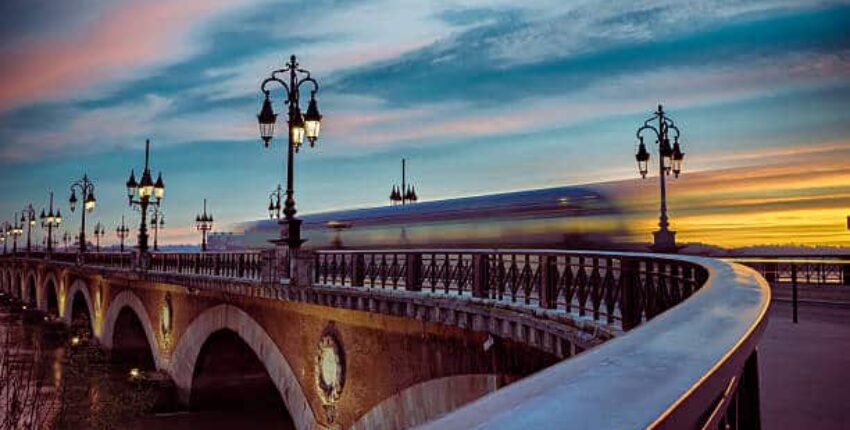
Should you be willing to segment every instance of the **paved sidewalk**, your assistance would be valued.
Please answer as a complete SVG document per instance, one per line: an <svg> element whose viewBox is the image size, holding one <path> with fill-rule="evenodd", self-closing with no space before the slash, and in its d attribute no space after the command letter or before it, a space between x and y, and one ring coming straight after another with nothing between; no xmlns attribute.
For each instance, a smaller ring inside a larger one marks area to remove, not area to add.
<svg viewBox="0 0 850 430"><path fill-rule="evenodd" d="M850 306L836 306L809 304L801 304L799 308L799 324L793 324L791 318L792 308L789 302L774 301L767 330L760 346L760 357L762 412L763 429L768 430L779 430L810 429L815 430L850 429Z"/></svg>

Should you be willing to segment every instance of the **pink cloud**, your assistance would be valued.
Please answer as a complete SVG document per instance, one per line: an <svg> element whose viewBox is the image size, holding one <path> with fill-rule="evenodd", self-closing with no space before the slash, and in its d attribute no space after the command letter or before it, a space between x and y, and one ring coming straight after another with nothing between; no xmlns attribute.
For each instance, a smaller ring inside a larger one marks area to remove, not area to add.
<svg viewBox="0 0 850 430"><path fill-rule="evenodd" d="M35 101L72 95L79 91L115 78L127 77L138 73L138 69L157 65L190 53L192 49L186 39L194 24L241 3L223 0L146 1L138 0L126 5L106 10L86 28L58 36L26 41L0 54L0 110Z"/></svg>

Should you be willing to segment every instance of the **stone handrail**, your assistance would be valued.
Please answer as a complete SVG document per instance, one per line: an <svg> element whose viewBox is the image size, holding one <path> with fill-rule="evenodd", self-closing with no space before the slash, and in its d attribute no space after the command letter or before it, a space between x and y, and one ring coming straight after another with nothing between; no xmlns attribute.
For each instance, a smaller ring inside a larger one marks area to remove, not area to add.
<svg viewBox="0 0 850 430"><path fill-rule="evenodd" d="M379 306L374 311L419 315L417 300L451 301L453 297L474 306L449 312L448 316L458 321L457 312L474 318L482 302L529 309L524 318L571 318L579 322L604 327L610 340L494 393L424 426L433 429L454 428L720 428L734 420L740 428L759 428L757 343L765 326L770 293L766 282L753 270L737 264L704 258L635 253L481 249L477 250L414 250L320 251L310 258L296 257L295 265L310 263L315 288L298 288L278 282L265 283L256 276L238 276L248 290L261 289L271 296L360 309L359 304L377 303L367 296L358 296L356 291L380 293L390 307L404 303L407 311ZM147 276L167 276L171 281L189 284L197 277L196 288L217 290L247 267L235 255L254 253L231 253L231 257L194 257L187 255L163 254ZM196 271L201 258L211 259L226 271ZM249 264L259 275L270 262L259 258ZM110 264L109 270L127 270ZM390 290L404 290L398 297Z"/></svg>
<svg viewBox="0 0 850 430"><path fill-rule="evenodd" d="M656 428L730 428L760 428L760 423L756 345L766 325L770 298L769 285L753 270L737 264L696 257L663 256L663 260L672 260L698 265L706 270L707 278L699 290L686 300L627 333L573 358L562 362L478 400L422 427L428 429L498 428L505 429L558 428L618 429ZM656 254L612 254L635 258L658 259Z"/></svg>

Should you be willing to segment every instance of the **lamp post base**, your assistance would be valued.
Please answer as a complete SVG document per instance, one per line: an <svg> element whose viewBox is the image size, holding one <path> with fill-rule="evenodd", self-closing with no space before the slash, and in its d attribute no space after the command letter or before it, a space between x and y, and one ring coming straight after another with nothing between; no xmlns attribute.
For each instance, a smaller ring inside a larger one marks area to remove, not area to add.
<svg viewBox="0 0 850 430"><path fill-rule="evenodd" d="M675 242L675 233L676 232L664 229L653 232L654 241L650 248L653 252L664 253L677 253L679 248Z"/></svg>
<svg viewBox="0 0 850 430"><path fill-rule="evenodd" d="M151 266L152 260L150 253L141 251L137 249L134 253L135 266L136 270L145 271L149 270Z"/></svg>
<svg viewBox="0 0 850 430"><path fill-rule="evenodd" d="M302 220L295 218L293 218L285 221L286 228L283 232L285 233L282 238L282 242L286 243L290 250L298 250L306 240L301 238L301 226Z"/></svg>

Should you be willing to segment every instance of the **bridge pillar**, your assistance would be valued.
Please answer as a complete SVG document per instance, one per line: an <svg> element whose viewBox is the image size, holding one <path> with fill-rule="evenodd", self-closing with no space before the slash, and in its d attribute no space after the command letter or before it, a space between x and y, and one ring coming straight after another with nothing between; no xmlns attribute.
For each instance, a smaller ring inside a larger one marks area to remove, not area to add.
<svg viewBox="0 0 850 430"><path fill-rule="evenodd" d="M290 263L290 279L291 285L298 287L310 287L314 285L315 265L315 261L316 257L314 252L303 249L298 250L290 253L291 262Z"/></svg>

